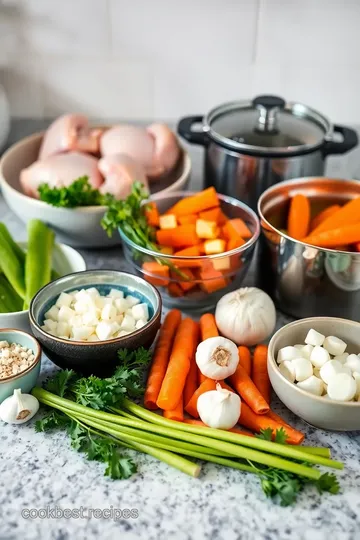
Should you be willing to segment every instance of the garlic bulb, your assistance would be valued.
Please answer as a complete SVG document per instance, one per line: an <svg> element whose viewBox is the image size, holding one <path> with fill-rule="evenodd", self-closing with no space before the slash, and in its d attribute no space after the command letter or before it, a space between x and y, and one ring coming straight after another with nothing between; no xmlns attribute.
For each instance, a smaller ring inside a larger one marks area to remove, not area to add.
<svg viewBox="0 0 360 540"><path fill-rule="evenodd" d="M236 370L239 360L239 356L237 347L233 342L226 338L222 337L213 337L205 340L198 345L196 353L196 362L202 374L214 380L222 380L232 375Z"/></svg>
<svg viewBox="0 0 360 540"><path fill-rule="evenodd" d="M251 346L260 343L267 338L273 332L276 322L276 312L274 304L270 297L264 292L257 288L252 287L250 288L242 288L224 295L217 304L215 315L216 321L218 328L222 334L236 343L242 345Z"/></svg>
<svg viewBox="0 0 360 540"><path fill-rule="evenodd" d="M0 406L0 418L5 422L11 424L21 424L26 422L32 418L35 415L39 408L39 402L35 397L29 394L22 394L20 389L15 389L13 395L3 401Z"/></svg>
<svg viewBox="0 0 360 540"><path fill-rule="evenodd" d="M236 425L240 416L241 408L241 401L239 396L235 393L221 387L220 384L216 384L216 390L206 392L199 397L197 403L197 410L202 421L209 427L220 429L230 429Z"/></svg>

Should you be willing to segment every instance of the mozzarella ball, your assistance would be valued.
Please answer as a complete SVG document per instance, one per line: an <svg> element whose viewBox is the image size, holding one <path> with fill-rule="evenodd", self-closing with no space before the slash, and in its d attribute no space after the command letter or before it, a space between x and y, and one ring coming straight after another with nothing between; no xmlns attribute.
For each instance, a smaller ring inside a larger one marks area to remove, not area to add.
<svg viewBox="0 0 360 540"><path fill-rule="evenodd" d="M329 336L324 339L323 347L332 355L340 355L344 353L346 349L347 345L344 341L335 336Z"/></svg>
<svg viewBox="0 0 360 540"><path fill-rule="evenodd" d="M298 382L297 386L302 389L313 394L314 395L321 396L323 392L324 387L323 382L322 380L313 375L308 378L300 382Z"/></svg>
<svg viewBox="0 0 360 540"><path fill-rule="evenodd" d="M351 370L351 372L356 372L360 373L360 358L355 354L350 354L346 360L345 364L344 365L345 367L349 367Z"/></svg>
<svg viewBox="0 0 360 540"><path fill-rule="evenodd" d="M327 350L320 346L315 346L312 352L311 351L310 362L316 367L321 368L324 364L330 360L330 356Z"/></svg>
<svg viewBox="0 0 360 540"><path fill-rule="evenodd" d="M334 360L338 361L342 364L346 364L345 363L349 355L348 353L344 353L340 355L336 355L334 358Z"/></svg>
<svg viewBox="0 0 360 540"><path fill-rule="evenodd" d="M333 400L338 401L350 401L354 398L356 393L357 387L356 383L353 377L345 373L339 373L337 376L332 378L329 383L327 389L328 396Z"/></svg>
<svg viewBox="0 0 360 540"><path fill-rule="evenodd" d="M305 339L305 343L314 346L314 347L323 345L325 338L325 336L313 329L310 329Z"/></svg>
<svg viewBox="0 0 360 540"><path fill-rule="evenodd" d="M279 365L279 370L286 379L293 383L295 382L295 368L292 363L291 361L286 360Z"/></svg>
<svg viewBox="0 0 360 540"><path fill-rule="evenodd" d="M335 360L330 360L324 364L320 369L320 376L323 381L327 384L329 384L330 380L334 377L336 377L338 373L342 372L343 365L339 362Z"/></svg>
<svg viewBox="0 0 360 540"><path fill-rule="evenodd" d="M309 360L310 360L311 354L314 348L315 347L309 344L304 346L303 346L301 350L301 355L305 358Z"/></svg>
<svg viewBox="0 0 360 540"><path fill-rule="evenodd" d="M300 356L299 351L298 349L292 346L288 346L279 350L277 357L277 363L279 364L287 360L288 361L292 360L299 357Z"/></svg>

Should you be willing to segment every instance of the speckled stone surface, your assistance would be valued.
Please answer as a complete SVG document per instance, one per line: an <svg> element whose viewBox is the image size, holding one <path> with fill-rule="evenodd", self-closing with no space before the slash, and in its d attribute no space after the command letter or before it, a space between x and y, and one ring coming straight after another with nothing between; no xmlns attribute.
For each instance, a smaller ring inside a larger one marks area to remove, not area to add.
<svg viewBox="0 0 360 540"><path fill-rule="evenodd" d="M1 424L0 429L0 540L70 540L94 539L111 540L117 538L128 540L253 540L325 540L331 536L332 540L354 540L360 538L360 435L353 433L344 434L323 432L308 426L285 409L274 398L274 409L279 412L295 427L305 431L307 444L330 446L334 457L344 461L346 469L338 474L343 492L337 496L327 495L320 497L314 489L305 489L294 508L282 508L265 499L256 477L210 464L204 465L199 479L192 479L149 457L139 454L134 457L140 468L138 474L126 481L112 481L103 477L103 465L85 461L81 455L72 450L64 433L35 434L32 423L17 427ZM121 250L116 248L108 251L82 251L90 268L127 269ZM31 509L49 511L57 508L82 511L83 518L47 517L31 519L21 516ZM16 238L25 238L25 228L6 207L0 195L0 219L5 221ZM353 156L351 160L333 160L331 172L338 175L354 175L358 163ZM11 141L42 127L40 122L19 121L14 124ZM199 151L194 151L193 156L195 167L193 187L200 186ZM132 510L136 517L114 519L112 514L116 510ZM54 371L53 365L44 359L41 378ZM95 509L108 510L108 516L96 517ZM278 327L289 321L279 314ZM89 517L90 509L94 511L95 516Z"/></svg>

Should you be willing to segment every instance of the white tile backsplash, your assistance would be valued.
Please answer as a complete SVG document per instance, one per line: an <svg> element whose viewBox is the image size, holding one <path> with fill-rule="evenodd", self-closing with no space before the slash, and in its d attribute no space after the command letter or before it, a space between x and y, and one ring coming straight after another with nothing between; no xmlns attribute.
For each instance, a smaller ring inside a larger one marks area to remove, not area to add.
<svg viewBox="0 0 360 540"><path fill-rule="evenodd" d="M334 121L355 124L360 122L360 58L360 0L212 0L61 0L0 0L0 51L6 50L6 55L0 56L0 76L8 95L13 116L39 117L56 115L65 111L80 111L97 118L156 118L174 120L189 114L200 114L217 104L229 100L250 98L259 93L277 93L289 100L301 100L331 117Z"/></svg>

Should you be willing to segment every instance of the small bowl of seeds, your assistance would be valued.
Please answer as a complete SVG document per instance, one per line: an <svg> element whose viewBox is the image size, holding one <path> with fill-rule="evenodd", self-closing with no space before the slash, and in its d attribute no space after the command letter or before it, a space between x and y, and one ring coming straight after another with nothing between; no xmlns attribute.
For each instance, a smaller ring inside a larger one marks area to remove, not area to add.
<svg viewBox="0 0 360 540"><path fill-rule="evenodd" d="M12 394L15 389L21 389L22 393L29 393L36 384L37 379L39 375L41 364L41 347L37 340L31 335L23 331L5 328L0 330L0 403Z"/></svg>

